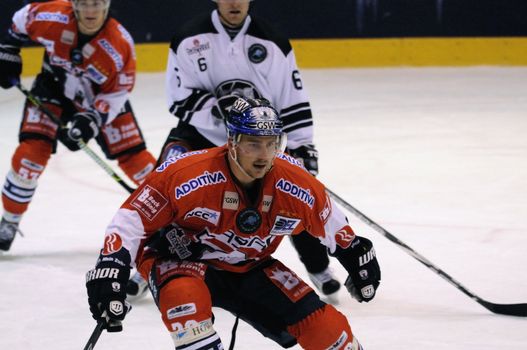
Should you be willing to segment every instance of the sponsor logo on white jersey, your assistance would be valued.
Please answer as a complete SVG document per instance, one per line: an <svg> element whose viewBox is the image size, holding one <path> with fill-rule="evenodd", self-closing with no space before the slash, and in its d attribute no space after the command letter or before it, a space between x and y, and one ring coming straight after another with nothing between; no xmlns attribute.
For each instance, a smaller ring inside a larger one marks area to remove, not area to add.
<svg viewBox="0 0 527 350"><path fill-rule="evenodd" d="M315 201L314 195L313 197L309 189L305 189L282 178L276 183L275 187L283 192L288 194L308 205L312 209Z"/></svg>
<svg viewBox="0 0 527 350"><path fill-rule="evenodd" d="M240 200L239 201L239 196L237 192L225 191L224 195L223 204L223 209L232 210L236 210L238 209Z"/></svg>
<svg viewBox="0 0 527 350"><path fill-rule="evenodd" d="M99 44L103 49L111 58L114 61L117 71L121 71L123 69L124 65L123 59L122 57L114 47L105 39L101 39L97 41Z"/></svg>
<svg viewBox="0 0 527 350"><path fill-rule="evenodd" d="M212 210L212 209L200 207L197 207L187 213L184 218L186 220L192 218L198 218L206 221L211 223L215 225L217 225L219 220L220 214L220 212Z"/></svg>
<svg viewBox="0 0 527 350"><path fill-rule="evenodd" d="M176 306L168 310L167 311L167 317L168 319L172 319L183 316L188 315L195 314L196 312L196 307L195 303L186 303L188 304L184 304Z"/></svg>
<svg viewBox="0 0 527 350"><path fill-rule="evenodd" d="M227 182L227 180L223 172L219 171L212 173L206 171L196 177L191 179L176 187L175 192L176 199L179 199L203 187L217 184Z"/></svg>
<svg viewBox="0 0 527 350"><path fill-rule="evenodd" d="M60 13L46 12L40 12L42 13L38 13L35 17L35 21L39 21L56 22L66 24L70 23L69 22L69 17L66 15Z"/></svg>
<svg viewBox="0 0 527 350"><path fill-rule="evenodd" d="M301 221L300 219L295 219L277 215L273 226L270 232L271 235L288 235L292 234L295 229Z"/></svg>
<svg viewBox="0 0 527 350"><path fill-rule="evenodd" d="M191 48L186 48L186 51L188 55L196 54L200 54L204 51L210 49L210 43L208 42L204 44L201 44L198 39L194 39L193 41L193 45L195 45Z"/></svg>

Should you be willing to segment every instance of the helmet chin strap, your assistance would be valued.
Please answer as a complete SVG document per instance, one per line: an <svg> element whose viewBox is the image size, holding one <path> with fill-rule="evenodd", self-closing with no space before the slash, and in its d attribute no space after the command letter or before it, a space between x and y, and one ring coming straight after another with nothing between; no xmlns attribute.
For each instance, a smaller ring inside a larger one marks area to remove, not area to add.
<svg viewBox="0 0 527 350"><path fill-rule="evenodd" d="M234 162L242 173L247 176L253 180L254 180L258 179L248 174L243 168L239 162L237 158L237 153L233 146L232 151L235 153L233 154L231 153L231 149L229 149L229 156ZM234 143L233 144L234 146Z"/></svg>

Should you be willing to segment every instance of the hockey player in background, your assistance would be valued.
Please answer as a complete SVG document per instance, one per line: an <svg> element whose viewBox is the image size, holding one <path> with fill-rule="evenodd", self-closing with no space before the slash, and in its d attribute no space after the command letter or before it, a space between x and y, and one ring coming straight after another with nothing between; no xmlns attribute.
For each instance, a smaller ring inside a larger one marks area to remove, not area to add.
<svg viewBox="0 0 527 350"><path fill-rule="evenodd" d="M41 74L37 75L31 90L34 95L65 124L69 128L61 128L29 101L25 103L19 135L19 144L12 158L12 169L8 172L2 191L2 199L4 210L0 225L0 250L8 251L15 237L22 216L27 209L36 189L38 179L43 172L51 155L56 149L58 139L71 151L79 150L78 140L87 141L95 137L108 159L117 159L120 168L138 185L155 166L155 159L146 149L144 140L128 100L135 81L135 56L133 39L123 26L108 16L110 0L74 0L28 4L14 14L12 25L7 35L0 43L0 85L4 88L9 88L18 83L22 68L20 49L25 42L32 41L44 46L45 52Z"/></svg>
<svg viewBox="0 0 527 350"><path fill-rule="evenodd" d="M265 97L280 111L288 137L287 152L301 162L312 175L318 175L318 154L313 144L313 123L311 110L303 85L292 48L288 40L277 33L264 22L248 14L250 0L217 0L217 10L197 18L182 26L172 39L168 60L166 87L170 112L179 119L177 127L171 130L161 153L160 161L190 150L197 150L224 144L226 140L225 117L228 109L238 96L256 98ZM341 284L332 275L326 250L315 238L306 233L294 237L292 241L314 284L334 301ZM129 297L136 297L146 290L146 283L135 273L129 284Z"/></svg>
<svg viewBox="0 0 527 350"><path fill-rule="evenodd" d="M103 247L96 265L86 276L89 306L94 318L106 322L109 331L120 331L123 327L116 322L123 320L126 314L126 298L125 287L132 267L136 265L142 276L147 280L165 325L172 336L176 349L195 350L225 349L214 328L212 306L223 308L251 325L262 334L286 348L298 343L304 349L362 350L344 315L331 305L323 302L314 291L291 270L271 256L284 237L308 231L337 258L349 274L345 284L351 295L361 301L369 301L374 298L381 276L372 241L355 235L346 218L325 191L323 184L305 170L295 158L281 152L286 137L283 132L284 124L275 109L265 100L238 98L227 116L228 142L225 146L190 152L163 162L125 202L118 211L107 228Z"/></svg>

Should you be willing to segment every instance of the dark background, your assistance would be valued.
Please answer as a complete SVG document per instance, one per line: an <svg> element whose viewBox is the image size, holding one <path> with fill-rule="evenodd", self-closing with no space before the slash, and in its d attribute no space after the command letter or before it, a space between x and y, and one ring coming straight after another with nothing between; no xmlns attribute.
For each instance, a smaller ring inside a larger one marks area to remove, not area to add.
<svg viewBox="0 0 527 350"><path fill-rule="evenodd" d="M255 0L251 5L251 13L265 18L290 38L343 38L416 37L527 36L527 0ZM211 0L113 0L111 13L131 32L136 42L167 42L176 28L200 12L209 11L216 6ZM10 24L13 13L28 1L19 0L0 0L0 30L4 33Z"/></svg>

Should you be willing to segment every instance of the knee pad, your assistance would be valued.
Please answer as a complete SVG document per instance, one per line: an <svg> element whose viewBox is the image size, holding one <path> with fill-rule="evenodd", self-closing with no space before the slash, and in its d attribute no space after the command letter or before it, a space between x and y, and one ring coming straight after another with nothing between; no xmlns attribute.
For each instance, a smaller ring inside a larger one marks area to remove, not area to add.
<svg viewBox="0 0 527 350"><path fill-rule="evenodd" d="M180 276L170 280L162 286L159 292L159 299L158 303L159 309L162 314L163 321L171 334L172 338L177 349L193 350L204 349L221 349L221 340L213 328L212 319L212 304L210 292L204 281L200 278L184 276Z"/></svg>
<svg viewBox="0 0 527 350"><path fill-rule="evenodd" d="M127 154L123 155L118 158L118 165L135 184L138 185L143 182L146 177L154 168L156 161L152 154L145 149L135 153Z"/></svg>
<svg viewBox="0 0 527 350"><path fill-rule="evenodd" d="M362 349L352 332L349 324L345 316L336 310L333 306L328 304L324 307L317 310L304 319L297 323L288 327L288 331L295 337L302 348L316 350L320 349L335 350L360 350Z"/></svg>
<svg viewBox="0 0 527 350"><path fill-rule="evenodd" d="M7 174L2 193L2 201L6 212L13 214L20 215L25 212L35 192L39 177L43 172L51 155L52 149L52 145L50 141L32 139L28 139L20 143L15 152L12 158L12 168Z"/></svg>

